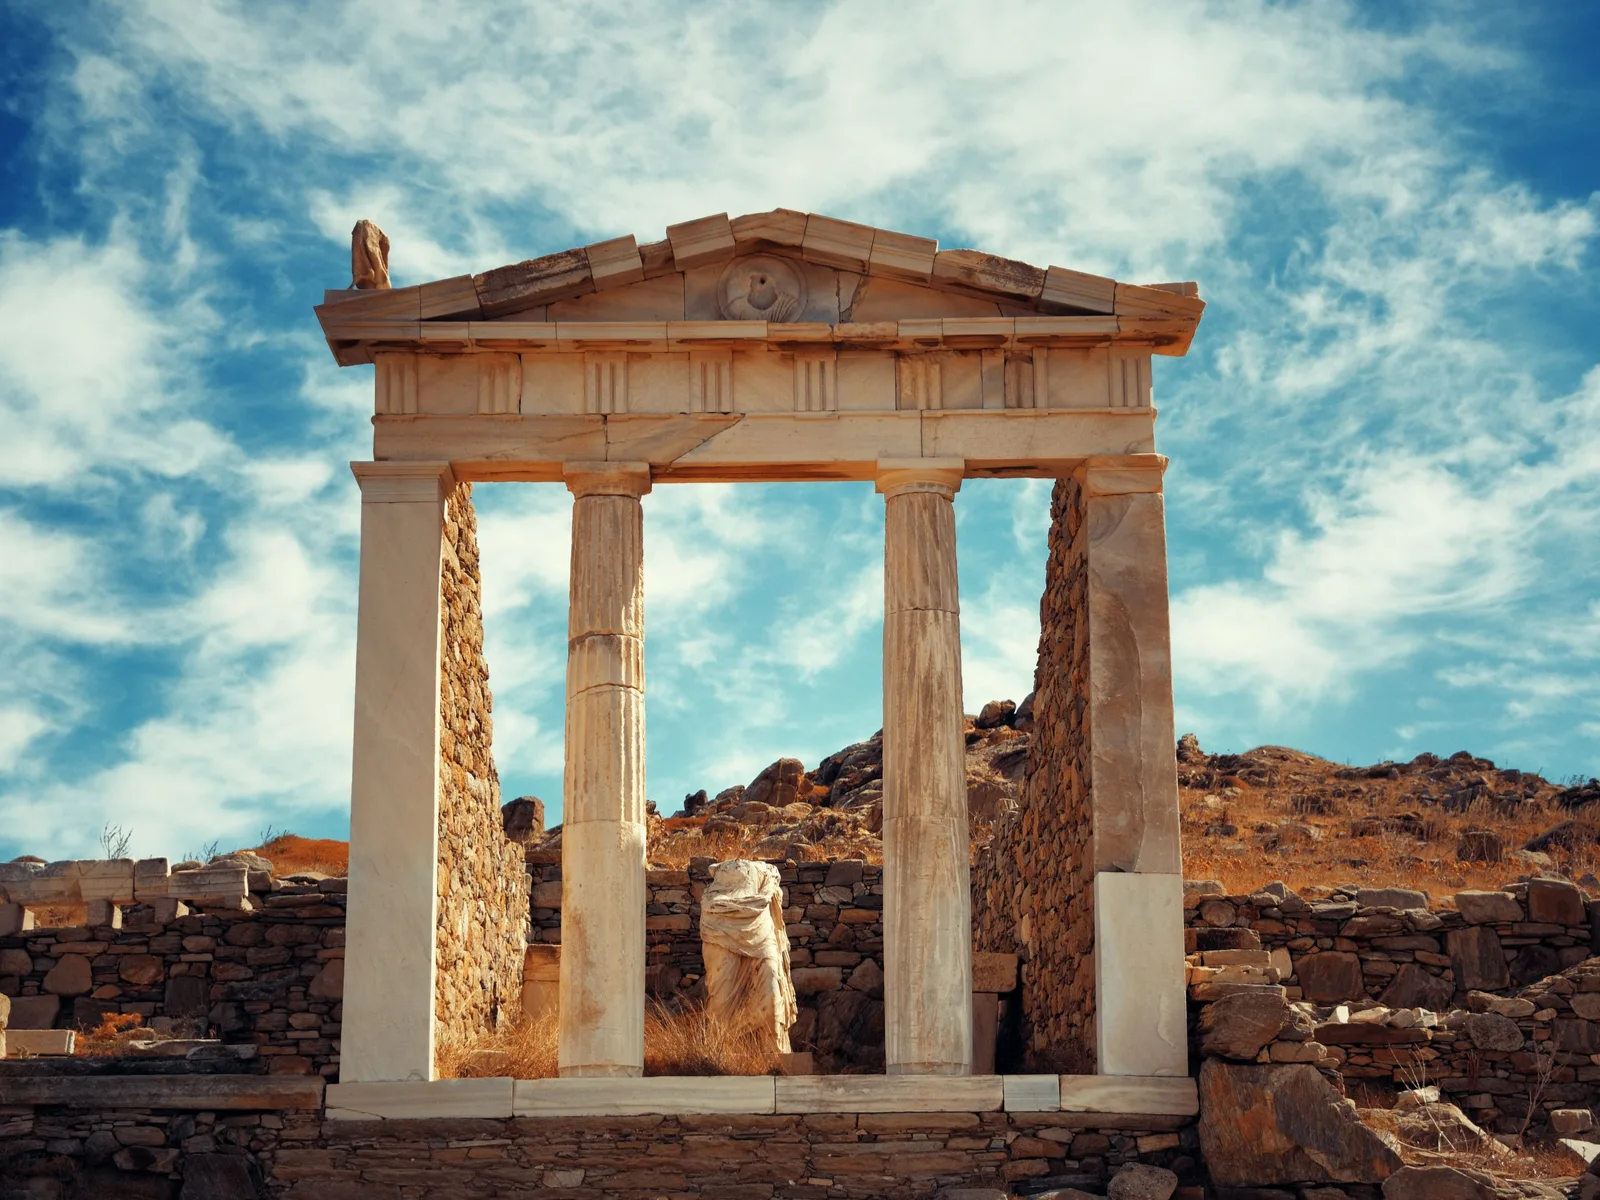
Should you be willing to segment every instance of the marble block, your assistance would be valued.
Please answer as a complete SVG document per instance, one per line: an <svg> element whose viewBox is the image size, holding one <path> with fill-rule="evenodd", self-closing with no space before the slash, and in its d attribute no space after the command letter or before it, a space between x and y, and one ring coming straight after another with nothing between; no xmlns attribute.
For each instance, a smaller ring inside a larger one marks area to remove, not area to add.
<svg viewBox="0 0 1600 1200"><path fill-rule="evenodd" d="M1189 1077L1176 1078L1126 1077L1064 1075L1060 1077L1060 1107L1062 1111L1119 1114L1186 1116L1197 1114L1199 1108L1196 1081Z"/></svg>
<svg viewBox="0 0 1600 1200"><path fill-rule="evenodd" d="M1056 1075L1006 1075L1002 1077L1005 1109L1010 1112L1027 1111L1057 1111L1060 1106L1060 1077Z"/></svg>
<svg viewBox="0 0 1600 1200"><path fill-rule="evenodd" d="M1094 898L1096 994L1097 1064L1100 1075L1139 1076L1187 1076L1187 1036L1181 876L1103 872L1096 875Z"/></svg>
<svg viewBox="0 0 1600 1200"><path fill-rule="evenodd" d="M328 1085L326 1092L327 1118L331 1120L403 1119L447 1117L452 1118L507 1118L513 1115L513 1080L509 1078L445 1079L380 1083L338 1083Z"/></svg>
<svg viewBox="0 0 1600 1200"><path fill-rule="evenodd" d="M665 1076L641 1078L570 1078L519 1080L515 1084L514 1109L515 1116L611 1116L657 1114L772 1114L775 1110L775 1078L770 1076L690 1077Z"/></svg>
<svg viewBox="0 0 1600 1200"><path fill-rule="evenodd" d="M910 1075L886 1076L850 1075L840 1076L781 1077L777 1081L777 1111L781 1113L834 1112L982 1112L1000 1110L1004 1102L1004 1087L1001 1076L944 1076Z"/></svg>

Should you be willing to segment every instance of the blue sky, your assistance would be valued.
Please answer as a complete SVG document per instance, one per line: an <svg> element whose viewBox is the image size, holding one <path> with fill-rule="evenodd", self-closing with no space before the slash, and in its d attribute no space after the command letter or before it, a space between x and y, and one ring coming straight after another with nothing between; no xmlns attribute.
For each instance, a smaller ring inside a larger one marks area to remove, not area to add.
<svg viewBox="0 0 1600 1200"><path fill-rule="evenodd" d="M1173 458L1167 481L1178 724L1214 750L1280 742L1351 762L1462 749L1555 777L1600 773L1600 23L1593 5L1343 4L512 5L129 3L0 6L0 856L87 854L106 819L131 826L141 855L251 842L268 825L343 837L347 818L358 494L345 463L368 456L371 368L336 369L310 313L323 288L347 283L349 226L367 216L388 231L397 284L445 277L713 213L795 207L1135 281L1197 279L1210 306L1189 358L1156 360L1160 450ZM882 505L867 485L660 488L646 500L649 794L669 812L687 791L745 782L780 753L811 760L879 726ZM554 485L479 488L497 753L506 794L559 799L568 497ZM1029 690L1049 493L1042 482L971 482L958 497L966 705Z"/></svg>

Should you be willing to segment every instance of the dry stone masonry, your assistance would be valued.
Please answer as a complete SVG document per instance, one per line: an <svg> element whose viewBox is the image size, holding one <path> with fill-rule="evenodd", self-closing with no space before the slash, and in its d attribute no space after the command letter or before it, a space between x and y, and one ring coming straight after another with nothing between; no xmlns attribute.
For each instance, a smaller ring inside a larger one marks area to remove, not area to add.
<svg viewBox="0 0 1600 1200"><path fill-rule="evenodd" d="M503 833L498 776L492 756L492 697L484 654L476 521L469 483L454 487L446 502L441 577L439 812L436 1016L439 1046L467 1046L482 1038L519 1012L524 960L528 878L524 869L522 847L508 840Z"/></svg>

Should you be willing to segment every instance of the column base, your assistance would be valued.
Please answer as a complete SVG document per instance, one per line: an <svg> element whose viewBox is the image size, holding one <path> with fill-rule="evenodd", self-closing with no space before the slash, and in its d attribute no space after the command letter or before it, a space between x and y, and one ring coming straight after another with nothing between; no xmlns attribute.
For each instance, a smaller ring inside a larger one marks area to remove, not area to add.
<svg viewBox="0 0 1600 1200"><path fill-rule="evenodd" d="M969 1065L964 1063L939 1063L908 1063L890 1064L886 1066L886 1074L893 1076L970 1076L972 1072Z"/></svg>
<svg viewBox="0 0 1600 1200"><path fill-rule="evenodd" d="M642 1067L624 1066L609 1064L590 1064L579 1066L564 1066L559 1069L559 1078L637 1078L643 1075Z"/></svg>

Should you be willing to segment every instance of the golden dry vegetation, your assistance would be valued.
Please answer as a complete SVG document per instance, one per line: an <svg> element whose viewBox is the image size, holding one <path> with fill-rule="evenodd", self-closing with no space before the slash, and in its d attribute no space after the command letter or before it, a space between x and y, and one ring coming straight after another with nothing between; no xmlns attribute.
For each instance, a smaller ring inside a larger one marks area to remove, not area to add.
<svg viewBox="0 0 1600 1200"><path fill-rule="evenodd" d="M1546 865L1517 853L1529 840L1572 821L1571 838L1547 846L1548 867L1577 879L1600 870L1600 828L1559 801L1563 790L1532 774L1498 770L1475 759L1351 768L1283 747L1262 747L1242 755L1203 756L1179 767L1184 869L1188 879L1220 879L1232 894L1241 894L1277 879L1296 889L1344 884L1418 887L1443 897L1461 889L1494 887ZM1459 855L1465 833L1489 834L1504 847L1499 862L1464 861Z"/></svg>
<svg viewBox="0 0 1600 1200"><path fill-rule="evenodd" d="M645 1076L704 1076L777 1074L779 1070L778 1058L751 1036L732 1036L707 1018L702 1007L669 1008L652 1000L645 1014ZM540 1019L522 1019L475 1045L441 1047L438 1065L441 1076L466 1078L510 1076L519 1079L551 1078L557 1075L557 1023L553 1016Z"/></svg>

